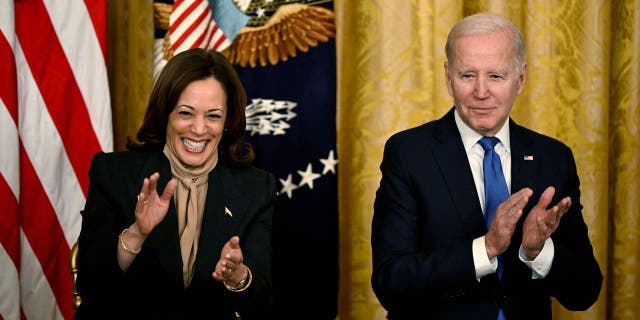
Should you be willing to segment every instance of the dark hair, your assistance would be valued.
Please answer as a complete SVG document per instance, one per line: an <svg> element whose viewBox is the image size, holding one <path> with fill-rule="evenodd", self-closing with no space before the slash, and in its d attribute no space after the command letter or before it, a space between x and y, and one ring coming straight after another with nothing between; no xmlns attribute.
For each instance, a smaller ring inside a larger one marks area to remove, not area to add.
<svg viewBox="0 0 640 320"><path fill-rule="evenodd" d="M181 94L190 83L211 77L220 82L227 96L227 116L225 126L225 132L219 145L220 157L227 157L234 165L245 166L251 164L255 156L251 144L244 141L246 126L245 110L247 98L244 89L234 68L222 54L215 51L197 48L181 52L169 60L155 82L149 99L142 126L138 132L137 139L143 144L132 147L161 147L166 143L166 134L169 116L175 107Z"/></svg>

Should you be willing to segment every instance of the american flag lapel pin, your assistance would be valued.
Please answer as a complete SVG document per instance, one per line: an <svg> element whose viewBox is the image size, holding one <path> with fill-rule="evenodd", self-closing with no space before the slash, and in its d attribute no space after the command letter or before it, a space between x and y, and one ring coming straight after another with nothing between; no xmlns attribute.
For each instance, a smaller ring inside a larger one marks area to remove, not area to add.
<svg viewBox="0 0 640 320"><path fill-rule="evenodd" d="M231 210L229 209L225 206L225 215L229 215L227 216L231 217L233 216Z"/></svg>
<svg viewBox="0 0 640 320"><path fill-rule="evenodd" d="M534 159L532 155L524 155L524 159L525 161L527 160L532 161Z"/></svg>

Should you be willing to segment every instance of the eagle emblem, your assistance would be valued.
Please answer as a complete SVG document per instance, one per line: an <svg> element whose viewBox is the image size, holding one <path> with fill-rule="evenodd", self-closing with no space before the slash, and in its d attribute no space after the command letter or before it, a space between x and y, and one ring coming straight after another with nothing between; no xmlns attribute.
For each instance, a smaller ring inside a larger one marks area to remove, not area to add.
<svg viewBox="0 0 640 320"><path fill-rule="evenodd" d="M334 11L313 4L323 1L302 0L298 1L286 0L233 0L234 6L248 18L246 25L239 31L228 45L215 41L215 35L206 35L200 38L209 39L206 45L212 49L221 51L229 60L232 64L244 67L251 67L273 65L295 57L300 52L306 52L321 42L327 42L336 35ZM179 32L180 28L171 27L171 16L174 5L161 2L154 2L154 24L156 29L167 30L161 47L164 60L169 60L173 55L177 42L186 39L171 33ZM211 28L203 27L201 32L210 32ZM212 39L220 46L216 47L211 46ZM202 1L201 7L209 1Z"/></svg>

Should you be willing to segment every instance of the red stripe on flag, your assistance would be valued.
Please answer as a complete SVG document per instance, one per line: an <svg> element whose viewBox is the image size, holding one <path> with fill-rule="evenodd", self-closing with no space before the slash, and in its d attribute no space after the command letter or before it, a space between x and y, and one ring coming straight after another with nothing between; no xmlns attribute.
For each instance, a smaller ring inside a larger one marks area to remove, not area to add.
<svg viewBox="0 0 640 320"><path fill-rule="evenodd" d="M175 31L180 25L190 14L192 12L198 7L199 3L195 1L191 3L191 4L176 20L170 23L169 31L170 33L174 33ZM177 11L176 10L182 3L182 1L173 5L173 11Z"/></svg>
<svg viewBox="0 0 640 320"><path fill-rule="evenodd" d="M53 121L62 140L67 154L85 196L88 189L88 173L92 155L102 150L92 126L85 102L77 85L71 69L43 3L38 1L19 1L15 3L16 13L16 33L25 55L28 64Z"/></svg>
<svg viewBox="0 0 640 320"><path fill-rule="evenodd" d="M59 309L65 319L72 319L74 312L72 305L72 280L68 265L70 249L53 208L34 168L24 148L21 143L20 148L20 166L21 170L20 183L20 224L27 239L42 267L43 272L54 295Z"/></svg>
<svg viewBox="0 0 640 320"><path fill-rule="evenodd" d="M2 70L2 76L0 76L0 98L6 106L8 111L15 123L17 123L18 117L17 88L16 65L12 49L4 34L0 31L0 70Z"/></svg>
<svg viewBox="0 0 640 320"><path fill-rule="evenodd" d="M195 29L199 27L199 26L205 18L207 16L209 9L207 9L202 11L198 17L191 24L179 38L176 42L171 45L175 52L175 50L192 34Z"/></svg>
<svg viewBox="0 0 640 320"><path fill-rule="evenodd" d="M18 209L17 200L13 192L2 175L0 173L0 202L3 212L0 216L0 243L10 257L16 267L17 270L20 270L20 251L19 230Z"/></svg>
<svg viewBox="0 0 640 320"><path fill-rule="evenodd" d="M101 49L104 59L107 60L107 24L106 20L107 16L107 7L106 0L99 1L97 0L85 0L84 2L86 6L94 28L96 36L100 44Z"/></svg>

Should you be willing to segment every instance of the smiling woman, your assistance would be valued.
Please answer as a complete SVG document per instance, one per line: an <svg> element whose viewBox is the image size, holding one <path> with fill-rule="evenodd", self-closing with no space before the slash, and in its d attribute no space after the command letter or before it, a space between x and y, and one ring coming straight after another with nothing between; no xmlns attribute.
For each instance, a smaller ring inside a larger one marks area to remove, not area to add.
<svg viewBox="0 0 640 320"><path fill-rule="evenodd" d="M226 116L226 95L219 81L212 77L192 82L186 87L180 96L177 107L170 114L167 129L167 140L166 144L172 153L176 154L179 160L185 165L195 167L202 164L211 157L217 158L217 148L223 133Z"/></svg>
<svg viewBox="0 0 640 320"><path fill-rule="evenodd" d="M270 234L276 189L274 175L251 166L254 155L252 146L244 141L246 96L234 69L221 53L193 48L174 56L167 64L155 83L138 137L140 144L131 144L128 151L116 153L99 153L94 157L89 175L90 183L79 240L77 289L82 299L75 318L193 318L197 315L206 314L215 319L244 319L263 318L269 311L272 298L270 274L271 256Z"/></svg>

